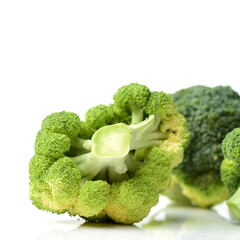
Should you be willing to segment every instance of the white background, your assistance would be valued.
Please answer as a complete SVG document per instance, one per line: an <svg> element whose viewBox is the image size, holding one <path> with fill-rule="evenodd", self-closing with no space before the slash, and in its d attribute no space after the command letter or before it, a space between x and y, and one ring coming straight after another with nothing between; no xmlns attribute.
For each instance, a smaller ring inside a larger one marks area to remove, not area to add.
<svg viewBox="0 0 240 240"><path fill-rule="evenodd" d="M214 1L208 0L192 1L124 1L86 1L16 0L0 0L0 95L1 113L0 117L1 163L0 182L1 230L1 234L6 239L20 238L29 239L100 239L102 235L106 239L119 236L123 239L133 239L141 235L144 239L158 239L162 236L171 239L176 237L184 239L197 238L200 230L202 235L212 240L217 233L219 239L226 239L224 233L232 232L229 239L240 235L240 227L224 220L214 213L196 209L192 212L198 219L185 214L183 222L179 216L172 226L167 220L164 224L157 224L150 234L140 228L125 232L128 228L97 228L96 226L78 227L81 222L66 215L59 216L37 210L28 199L28 163L34 152L34 139L44 117L52 112L65 110L77 112L83 120L87 109L95 105L112 103L112 94L121 86L133 82L145 84L152 90L160 90L172 93L179 89L198 84L210 86L229 85L240 93L240 1Z"/></svg>

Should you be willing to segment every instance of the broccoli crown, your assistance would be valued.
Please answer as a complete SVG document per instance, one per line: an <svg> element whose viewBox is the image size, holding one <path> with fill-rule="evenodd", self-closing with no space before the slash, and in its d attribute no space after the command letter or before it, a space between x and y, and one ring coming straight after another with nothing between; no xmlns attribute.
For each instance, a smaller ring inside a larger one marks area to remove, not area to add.
<svg viewBox="0 0 240 240"><path fill-rule="evenodd" d="M224 139L222 143L222 149L224 157L224 159L221 165L221 178L224 184L228 189L230 196L231 196L227 203L228 206L233 215L240 221L240 128L235 128L235 129L228 133Z"/></svg>
<svg viewBox="0 0 240 240"><path fill-rule="evenodd" d="M30 187L29 195L34 205L40 209L56 213L62 213L67 212L71 215L78 215L90 221L102 221L109 218L119 223L130 224L142 220L149 212L152 207L157 204L160 191L164 191L169 186L172 169L181 162L185 148L189 141L190 135L188 131L185 118L175 110L171 95L161 92L151 92L146 86L133 83L119 89L114 95L114 103L107 106L101 104L88 110L85 116L85 121L81 121L77 114L65 111L53 113L45 118L35 140L35 154L30 161L29 165Z"/></svg>
<svg viewBox="0 0 240 240"><path fill-rule="evenodd" d="M228 197L227 191L223 186L220 175L220 167L223 157L221 146L222 141L228 132L240 125L240 96L233 90L229 87L219 86L212 88L198 85L178 91L172 95L176 106L177 110L186 117L188 124L188 128L191 135L191 141L184 154L184 158L181 164L174 170L177 180L183 189L183 193L195 204L202 206L208 206L213 205L222 201ZM220 198L215 198L217 194Z"/></svg>

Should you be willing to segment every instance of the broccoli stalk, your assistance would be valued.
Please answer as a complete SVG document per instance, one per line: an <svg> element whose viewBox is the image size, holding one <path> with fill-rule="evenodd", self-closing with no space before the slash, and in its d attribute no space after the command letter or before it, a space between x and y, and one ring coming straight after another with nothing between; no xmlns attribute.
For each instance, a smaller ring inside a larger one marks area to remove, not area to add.
<svg viewBox="0 0 240 240"><path fill-rule="evenodd" d="M131 150L135 150L141 148L145 148L160 144L160 141L166 138L168 134L159 132L160 116L156 114L155 115L151 115L146 119L139 123L129 125L121 123L105 126L95 132L91 140L86 140L78 138L74 138L74 148L79 147L79 152L84 152L72 158L77 165L82 174L82 177L86 180L94 179L103 169L104 173L107 170L109 174L109 178L110 182L116 182L126 180L129 178L127 174L123 174L129 170L128 166L135 171L142 165L139 162L135 160L130 152ZM102 177L98 176L98 179L106 178L106 174L101 174Z"/></svg>
<svg viewBox="0 0 240 240"><path fill-rule="evenodd" d="M131 116L132 118L132 122L130 123L134 124L142 121L143 119L143 114L144 112L142 108L137 105L137 104L132 101L129 101L128 104L128 106L132 114Z"/></svg>
<svg viewBox="0 0 240 240"><path fill-rule="evenodd" d="M232 197L227 201L227 205L230 211L235 218L239 221L240 221L240 188L238 188L238 189Z"/></svg>

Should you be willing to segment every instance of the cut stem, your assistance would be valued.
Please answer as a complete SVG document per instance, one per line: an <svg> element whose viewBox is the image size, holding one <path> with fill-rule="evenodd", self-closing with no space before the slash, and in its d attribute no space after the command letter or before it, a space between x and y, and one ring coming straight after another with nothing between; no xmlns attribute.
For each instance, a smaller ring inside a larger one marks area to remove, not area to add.
<svg viewBox="0 0 240 240"><path fill-rule="evenodd" d="M82 175L82 179L104 178L112 183L126 180L140 168L142 164L134 159L134 152L130 151L142 148L147 148L155 145L159 145L162 139L164 139L168 136L164 133L159 132L160 116L156 115L150 115L148 118L141 122L129 125L121 123L111 125L107 125L97 130L93 135L91 140L86 140L75 138L72 141L72 149L79 149L79 155L72 158L77 165ZM142 119L142 113L139 114L139 109L134 121ZM132 108L134 108L133 104Z"/></svg>
<svg viewBox="0 0 240 240"><path fill-rule="evenodd" d="M239 221L240 221L240 186L237 191L235 193L227 202L227 206L228 206L230 211L235 218Z"/></svg>

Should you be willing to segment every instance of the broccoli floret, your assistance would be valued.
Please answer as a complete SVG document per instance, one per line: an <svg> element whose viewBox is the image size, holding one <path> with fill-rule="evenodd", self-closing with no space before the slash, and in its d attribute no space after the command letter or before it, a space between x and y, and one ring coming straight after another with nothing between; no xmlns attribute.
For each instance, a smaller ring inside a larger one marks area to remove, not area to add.
<svg viewBox="0 0 240 240"><path fill-rule="evenodd" d="M78 215L90 221L102 221L108 219L121 223L130 224L140 221L147 215L152 207L157 204L160 192L165 190L169 186L172 169L182 161L184 149L188 144L190 135L188 131L185 118L175 110L171 96L162 92L152 92L145 86L136 83L132 83L119 89L114 96L114 103L108 106L99 105L88 110L85 116L85 121L81 121L77 114L64 111L51 114L44 119L40 130L37 135L35 143L35 154L29 163L30 185L30 198L35 206L40 209L57 213L67 212L71 215Z"/></svg>
<svg viewBox="0 0 240 240"><path fill-rule="evenodd" d="M240 95L229 87L219 86L212 88L198 85L178 91L172 95L176 106L177 110L186 117L188 124L188 128L191 134L191 140L189 146L186 148L183 161L174 171L175 183L178 183L182 189L182 194L190 200L195 205L202 207L209 207L215 204L219 203L228 198L228 191L221 181L220 172L220 166L223 159L223 155L221 149L221 143L227 133L240 125ZM174 198L174 196L169 196Z"/></svg>
<svg viewBox="0 0 240 240"><path fill-rule="evenodd" d="M80 126L81 125L80 120L77 114L63 111L58 113L53 113L47 117L42 121L42 125L41 128L43 131L49 132L62 134L66 135L71 138L71 137L75 137L78 135Z"/></svg>
<svg viewBox="0 0 240 240"><path fill-rule="evenodd" d="M98 180L94 181L88 181L84 184L81 186L80 191L78 198L77 210L85 217L90 217L94 216L98 214L104 209L105 209L109 202L109 198L110 186L106 181Z"/></svg>
<svg viewBox="0 0 240 240"><path fill-rule="evenodd" d="M51 132L39 131L36 137L35 146L35 152L36 154L45 156L53 158L58 158L62 156L64 155L62 154L70 149L70 140L68 136L67 135Z"/></svg>
<svg viewBox="0 0 240 240"><path fill-rule="evenodd" d="M229 191L230 197L227 201L227 204L232 214L240 221L240 128L236 128L227 134L222 143L222 148L224 156L224 159L221 165L221 178L225 186L227 187Z"/></svg>
<svg viewBox="0 0 240 240"><path fill-rule="evenodd" d="M117 116L114 112L112 103L108 106L106 106L102 104L99 105L94 107L93 107L87 111L87 112L85 115L85 119L88 125L94 132L103 126L113 124L116 118L116 123L118 122L117 120Z"/></svg>
<svg viewBox="0 0 240 240"><path fill-rule="evenodd" d="M131 83L130 85L121 87L114 95L113 97L114 101L114 109L117 114L123 119L122 121L130 122L129 121L130 119L132 124L137 123L142 121L144 117L143 115L144 113L144 107L146 106L150 92L150 91L146 86L135 83Z"/></svg>

